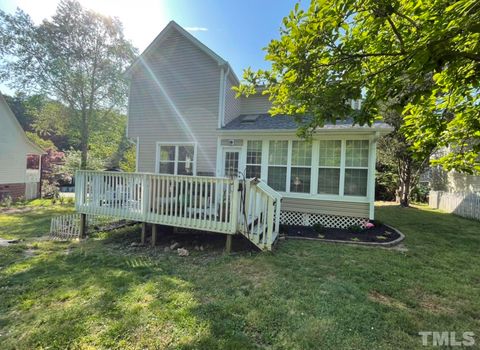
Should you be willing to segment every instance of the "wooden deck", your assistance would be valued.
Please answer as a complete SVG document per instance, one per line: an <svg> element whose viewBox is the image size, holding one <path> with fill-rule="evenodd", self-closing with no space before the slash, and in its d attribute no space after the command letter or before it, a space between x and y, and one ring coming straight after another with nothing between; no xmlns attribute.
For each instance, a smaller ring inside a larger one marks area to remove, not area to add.
<svg viewBox="0 0 480 350"><path fill-rule="evenodd" d="M281 196L263 182L253 179L244 181L226 178L194 176L177 176L146 173L129 173L86 171L78 171L75 178L76 210L83 214L111 216L143 222L229 234L242 234L263 250L270 250L278 235L279 227Z"/></svg>

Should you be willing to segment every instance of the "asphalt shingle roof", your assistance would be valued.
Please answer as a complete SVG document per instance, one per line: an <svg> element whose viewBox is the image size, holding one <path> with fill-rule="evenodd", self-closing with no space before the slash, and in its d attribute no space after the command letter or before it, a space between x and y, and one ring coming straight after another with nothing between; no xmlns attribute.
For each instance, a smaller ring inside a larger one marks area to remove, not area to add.
<svg viewBox="0 0 480 350"><path fill-rule="evenodd" d="M292 116L284 115L277 115L272 117L270 114L258 114L258 118L254 121L244 121L245 118L250 119L252 114L244 114L237 117L220 129L223 130L294 130L298 128L298 125ZM347 119L343 120L339 120L336 124L326 122L322 129L341 129L346 128L365 129L370 127L367 125L362 126L358 125L352 126L353 119ZM391 129L391 126L384 122L377 121L372 125L377 128Z"/></svg>

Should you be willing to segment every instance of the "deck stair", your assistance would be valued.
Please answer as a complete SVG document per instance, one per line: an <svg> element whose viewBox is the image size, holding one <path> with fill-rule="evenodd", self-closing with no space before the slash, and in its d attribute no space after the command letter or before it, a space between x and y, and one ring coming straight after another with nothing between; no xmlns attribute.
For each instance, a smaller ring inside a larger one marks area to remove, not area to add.
<svg viewBox="0 0 480 350"><path fill-rule="evenodd" d="M219 177L189 176L178 176L147 173L130 173L87 171L78 171L75 178L76 204L77 213L107 216L156 224L169 225L183 228L230 234L242 234L262 250L271 250L273 244L278 237L279 227L281 195L258 179L243 180Z"/></svg>

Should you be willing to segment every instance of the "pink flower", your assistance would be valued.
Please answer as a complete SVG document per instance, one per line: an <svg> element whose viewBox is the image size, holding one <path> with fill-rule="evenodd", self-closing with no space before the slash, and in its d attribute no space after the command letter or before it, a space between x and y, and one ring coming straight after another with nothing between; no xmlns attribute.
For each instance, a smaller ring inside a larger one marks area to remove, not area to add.
<svg viewBox="0 0 480 350"><path fill-rule="evenodd" d="M368 222L364 224L364 228L369 229L373 228L374 227L376 226L372 223Z"/></svg>

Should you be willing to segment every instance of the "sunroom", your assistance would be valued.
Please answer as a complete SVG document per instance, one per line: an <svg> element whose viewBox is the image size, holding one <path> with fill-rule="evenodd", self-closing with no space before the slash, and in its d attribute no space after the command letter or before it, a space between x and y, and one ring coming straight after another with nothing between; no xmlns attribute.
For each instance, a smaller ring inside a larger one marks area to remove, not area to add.
<svg viewBox="0 0 480 350"><path fill-rule="evenodd" d="M376 155L376 141L381 135L391 131L391 126L378 122L371 126L352 126L352 121L347 121L326 125L316 133L312 140L308 141L296 137L296 125L292 119L286 116L271 117L267 115L259 115L255 118L251 116L240 116L221 129L221 135L218 139L217 176L231 176L235 174L247 178L258 177L282 195L282 222L289 224L307 225L319 222L331 226L344 226L374 218L375 161Z"/></svg>

